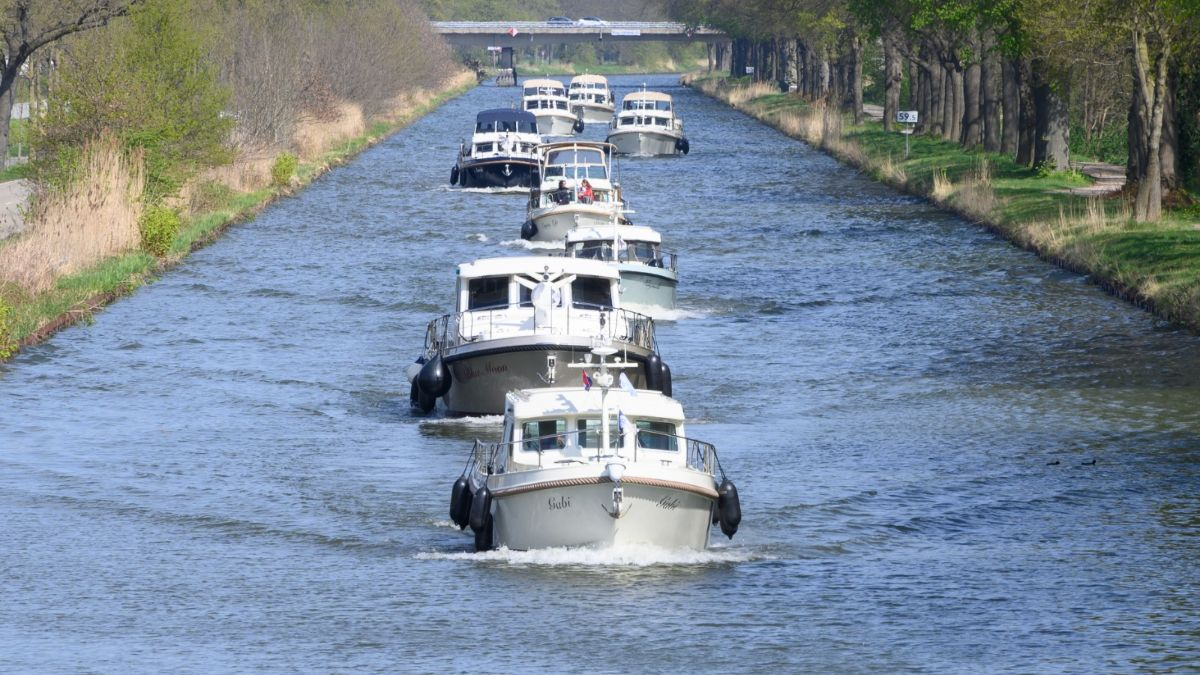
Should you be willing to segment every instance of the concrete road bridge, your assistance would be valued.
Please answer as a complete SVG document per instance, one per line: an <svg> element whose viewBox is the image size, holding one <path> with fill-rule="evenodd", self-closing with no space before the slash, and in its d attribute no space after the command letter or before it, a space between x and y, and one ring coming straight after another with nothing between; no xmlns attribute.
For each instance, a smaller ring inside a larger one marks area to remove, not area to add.
<svg viewBox="0 0 1200 675"><path fill-rule="evenodd" d="M572 43L602 41L662 41L723 43L730 39L720 30L671 22L613 22L597 24L533 22L432 22L435 31L443 35L450 44L456 46L484 46L521 47L533 43Z"/></svg>

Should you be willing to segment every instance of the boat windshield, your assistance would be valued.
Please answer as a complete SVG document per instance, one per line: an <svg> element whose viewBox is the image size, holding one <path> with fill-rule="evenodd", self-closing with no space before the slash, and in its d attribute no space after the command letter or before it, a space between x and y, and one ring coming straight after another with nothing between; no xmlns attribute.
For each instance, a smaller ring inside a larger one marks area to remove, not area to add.
<svg viewBox="0 0 1200 675"><path fill-rule="evenodd" d="M546 163L551 165L564 164L604 164L604 157L602 152L598 150L587 148L569 148L567 149L553 150L548 154Z"/></svg>
<svg viewBox="0 0 1200 675"><path fill-rule="evenodd" d="M599 419L578 419L577 423L578 445L583 448L595 449L600 447L601 441L601 427ZM615 419L610 419L609 430L610 448L620 447L620 437Z"/></svg>
<svg viewBox="0 0 1200 675"><path fill-rule="evenodd" d="M545 180L566 178L571 179L581 179L586 178L595 180L608 178L605 167L601 165L594 165L590 166L553 166L547 167L544 173Z"/></svg>
<svg viewBox="0 0 1200 675"><path fill-rule="evenodd" d="M636 424L638 430L638 445L642 448L675 452L678 448L677 444L676 427L673 423L647 420L637 420Z"/></svg>
<svg viewBox="0 0 1200 675"><path fill-rule="evenodd" d="M509 278L502 276L497 277L485 277L469 280L468 287L468 309L472 310L476 309L509 305L508 291L509 287Z"/></svg>
<svg viewBox="0 0 1200 675"><path fill-rule="evenodd" d="M671 111L671 101L656 101L636 99L637 100L623 100L623 110L646 110Z"/></svg>
<svg viewBox="0 0 1200 675"><path fill-rule="evenodd" d="M528 97L533 96L545 95L552 96L566 96L566 89L559 87L536 86L532 87L524 87L524 96Z"/></svg>
<svg viewBox="0 0 1200 675"><path fill-rule="evenodd" d="M501 120L486 120L477 122L476 133L502 132L529 133L537 134L536 121L530 120L503 119Z"/></svg>
<svg viewBox="0 0 1200 675"><path fill-rule="evenodd" d="M549 450L563 448L566 444L566 419L547 419L528 421L524 422L522 426L523 450L530 451Z"/></svg>
<svg viewBox="0 0 1200 675"><path fill-rule="evenodd" d="M572 303L577 306L582 305L586 306L612 308L611 282L607 279L592 277L578 277L571 283L572 295Z"/></svg>

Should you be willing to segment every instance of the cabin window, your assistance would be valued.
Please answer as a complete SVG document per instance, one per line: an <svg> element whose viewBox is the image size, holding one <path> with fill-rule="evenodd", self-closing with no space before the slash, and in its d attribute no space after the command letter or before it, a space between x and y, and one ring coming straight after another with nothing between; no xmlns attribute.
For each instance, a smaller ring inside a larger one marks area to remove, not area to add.
<svg viewBox="0 0 1200 675"><path fill-rule="evenodd" d="M579 446L583 448L596 449L601 447L601 428L599 419L577 420L577 434ZM610 448L620 447L620 438L615 421L610 419L609 431Z"/></svg>
<svg viewBox="0 0 1200 675"><path fill-rule="evenodd" d="M566 101L558 100L560 101L555 101L555 107L563 110L567 109L567 103Z"/></svg>
<svg viewBox="0 0 1200 675"><path fill-rule="evenodd" d="M525 104L526 109L533 110L538 108L538 102L535 100L528 100Z"/></svg>
<svg viewBox="0 0 1200 675"><path fill-rule="evenodd" d="M504 306L508 305L508 299L509 281L508 277L485 277L470 280L468 287L469 296L468 301L468 309L472 310L483 308Z"/></svg>
<svg viewBox="0 0 1200 675"><path fill-rule="evenodd" d="M573 304L577 306L604 307L612 308L611 283L609 279L589 277L578 277L571 283Z"/></svg>
<svg viewBox="0 0 1200 675"><path fill-rule="evenodd" d="M490 142L486 143L479 143L475 144L475 152L478 153L492 152L494 149L494 144Z"/></svg>
<svg viewBox="0 0 1200 675"><path fill-rule="evenodd" d="M551 450L566 447L566 419L550 419L524 422L522 427L523 449L527 451Z"/></svg>
<svg viewBox="0 0 1200 675"><path fill-rule="evenodd" d="M591 242L582 242L577 244L575 249L577 258L593 259L605 259L609 258L609 244L605 242L589 241Z"/></svg>
<svg viewBox="0 0 1200 675"><path fill-rule="evenodd" d="M641 448L674 452L678 449L675 425L671 423L646 420L638 420L636 424L638 430L638 443Z"/></svg>
<svg viewBox="0 0 1200 675"><path fill-rule="evenodd" d="M546 163L552 165L575 164L603 164L604 160L602 152L596 150L586 149L565 149L550 152Z"/></svg>

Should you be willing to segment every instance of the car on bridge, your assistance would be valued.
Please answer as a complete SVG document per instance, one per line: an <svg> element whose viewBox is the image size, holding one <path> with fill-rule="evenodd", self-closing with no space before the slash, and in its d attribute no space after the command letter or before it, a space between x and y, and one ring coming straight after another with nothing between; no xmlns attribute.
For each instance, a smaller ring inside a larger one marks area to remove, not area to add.
<svg viewBox="0 0 1200 675"><path fill-rule="evenodd" d="M545 21L548 25L571 26L575 25L575 22L571 18L563 16L552 16Z"/></svg>
<svg viewBox="0 0 1200 675"><path fill-rule="evenodd" d="M597 17L591 16L586 16L579 19L576 23L576 25L583 26L604 26L608 25L608 22Z"/></svg>

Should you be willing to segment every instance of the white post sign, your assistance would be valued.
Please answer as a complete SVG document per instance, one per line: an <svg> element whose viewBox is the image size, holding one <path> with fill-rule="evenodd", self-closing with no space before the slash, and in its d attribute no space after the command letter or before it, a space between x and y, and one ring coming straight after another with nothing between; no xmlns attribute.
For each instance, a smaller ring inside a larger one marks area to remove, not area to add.
<svg viewBox="0 0 1200 675"><path fill-rule="evenodd" d="M896 116L896 121L908 125L901 129L901 133L905 134L905 158L909 158L909 137L914 131L915 125L918 123L919 115L918 111L897 111Z"/></svg>
<svg viewBox="0 0 1200 675"><path fill-rule="evenodd" d="M750 75L754 74L755 70L756 69L752 66L745 66L745 74Z"/></svg>

